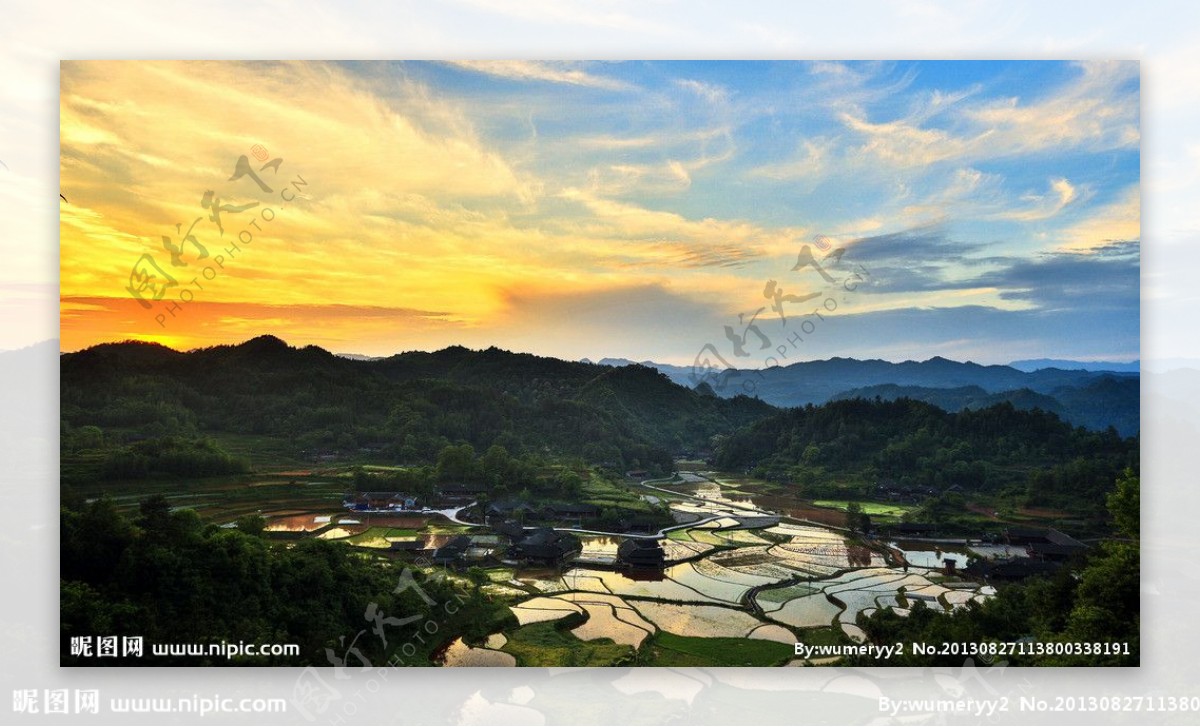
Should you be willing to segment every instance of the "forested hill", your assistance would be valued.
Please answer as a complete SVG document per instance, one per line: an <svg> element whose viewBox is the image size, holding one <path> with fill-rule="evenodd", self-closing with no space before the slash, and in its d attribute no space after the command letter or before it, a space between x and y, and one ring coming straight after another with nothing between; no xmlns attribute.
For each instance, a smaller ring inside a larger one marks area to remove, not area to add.
<svg viewBox="0 0 1200 727"><path fill-rule="evenodd" d="M891 401L856 399L781 411L724 440L716 453L719 468L754 468L758 474L779 481L793 482L818 497L834 482L840 488L859 486L866 495L875 487L928 494L945 492L1007 494L1027 504L1069 507L1076 510L1103 509L1103 495L1126 467L1138 470L1139 439L1122 437L1113 430L1098 432L1070 426L1049 412L1018 410L1006 401L986 409L949 413L928 403L907 399Z"/></svg>
<svg viewBox="0 0 1200 727"><path fill-rule="evenodd" d="M1102 375L1073 386L1060 386L1045 394L1026 388L992 393L978 386L942 388L885 384L848 390L836 395L833 399L876 398L889 399L910 398L933 404L948 411L959 411L966 408L981 409L1003 402L1011 403L1015 408L1028 410L1039 409L1053 413L1069 423L1095 430L1103 430L1111 426L1125 436L1136 435L1140 429L1140 382L1137 377L1108 375Z"/></svg>
<svg viewBox="0 0 1200 727"><path fill-rule="evenodd" d="M107 441L224 433L284 438L297 453L374 451L401 462L429 462L446 444L471 443L478 451L499 443L511 452L533 452L577 456L618 467L668 470L671 453L708 446L712 435L729 433L776 411L765 403L745 396L725 400L679 386L647 366L614 367L563 361L494 349L476 351L455 347L431 353L405 353L378 360L349 360L316 347L293 348L273 336L262 336L239 345L214 347L182 353L154 344L128 342L102 345L60 357L64 447L98 427Z"/></svg>

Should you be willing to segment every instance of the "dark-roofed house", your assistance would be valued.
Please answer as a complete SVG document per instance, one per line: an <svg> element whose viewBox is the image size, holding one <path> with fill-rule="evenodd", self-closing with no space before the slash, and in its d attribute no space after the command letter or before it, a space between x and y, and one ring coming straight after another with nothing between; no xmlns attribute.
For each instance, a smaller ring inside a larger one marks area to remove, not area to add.
<svg viewBox="0 0 1200 727"><path fill-rule="evenodd" d="M438 490L440 499L443 503L452 504L464 504L475 500L489 489L487 485L476 483L447 483L439 486Z"/></svg>
<svg viewBox="0 0 1200 727"><path fill-rule="evenodd" d="M1086 549L1084 545L1077 545L1054 543L1045 543L1035 542L1027 545L1027 551L1031 557L1045 561L1064 562Z"/></svg>
<svg viewBox="0 0 1200 727"><path fill-rule="evenodd" d="M497 524L491 526L494 531L514 542L524 537L525 529L521 524L513 521L508 521Z"/></svg>
<svg viewBox="0 0 1200 727"><path fill-rule="evenodd" d="M664 550L658 540L649 538L628 538L618 546L617 557L619 563L635 568L663 568L665 560Z"/></svg>
<svg viewBox="0 0 1200 727"><path fill-rule="evenodd" d="M381 511L414 510L417 505L417 498L410 494L395 492L362 492L357 493L347 500L346 504L351 509L358 511Z"/></svg>
<svg viewBox="0 0 1200 727"><path fill-rule="evenodd" d="M524 561L550 565L559 565L581 553L582 546L578 538L571 534L557 531L551 528L539 528L528 532L509 549L509 556Z"/></svg>
<svg viewBox="0 0 1200 727"><path fill-rule="evenodd" d="M1046 537L1047 529L1034 527L1012 526L1005 529L1004 535L1005 539L1009 544L1020 545L1036 542L1047 542Z"/></svg>
<svg viewBox="0 0 1200 727"><path fill-rule="evenodd" d="M535 508L526 502L519 500L499 500L488 505L484 513L488 518L513 519L524 520L537 513Z"/></svg>
<svg viewBox="0 0 1200 727"><path fill-rule="evenodd" d="M432 556L432 560L434 564L446 566L451 565L461 560L466 552L471 546L471 540L469 536L461 535L452 539L442 546L434 550Z"/></svg>
<svg viewBox="0 0 1200 727"><path fill-rule="evenodd" d="M1087 545L1056 529L1052 528L1010 527L1005 530L1005 538L1008 543L1014 545L1026 545L1029 556L1043 561L1062 562L1087 549Z"/></svg>
<svg viewBox="0 0 1200 727"><path fill-rule="evenodd" d="M423 539L414 539L392 540L390 543L390 551L416 554L425 550L425 540Z"/></svg>
<svg viewBox="0 0 1200 727"><path fill-rule="evenodd" d="M624 532L629 533L644 533L648 534L657 532L659 528L658 524L648 516L635 516L624 517L619 519L618 524L619 528Z"/></svg>

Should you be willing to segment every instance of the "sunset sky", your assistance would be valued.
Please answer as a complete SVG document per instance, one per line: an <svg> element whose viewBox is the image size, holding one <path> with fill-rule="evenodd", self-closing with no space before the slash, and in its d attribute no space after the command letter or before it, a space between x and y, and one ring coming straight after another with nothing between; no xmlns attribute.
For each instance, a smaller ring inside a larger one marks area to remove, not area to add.
<svg viewBox="0 0 1200 727"><path fill-rule="evenodd" d="M566 358L614 356L688 365L708 342L739 367L765 365L753 334L745 357L736 357L723 329L742 331L755 312L762 334L780 343L820 301L832 295L838 304L782 363L834 356L922 359L937 355L992 364L1037 357L1126 360L1139 357L1139 71L1137 63L978 62L564 63L517 61L300 63L71 62L61 64L61 325L63 351L126 338L153 341L183 349L242 341L263 333L340 352L379 355L451 345L492 346ZM808 269L792 270L806 244L817 257L842 247L841 264L829 270L840 284L850 270L870 273L851 293ZM786 306L785 322L763 292L769 280L786 296L818 298ZM189 228L210 256L187 244L175 262L162 239L178 244ZM141 288L147 309L126 290L150 276L158 287ZM243 154L263 185L234 169Z"/></svg>

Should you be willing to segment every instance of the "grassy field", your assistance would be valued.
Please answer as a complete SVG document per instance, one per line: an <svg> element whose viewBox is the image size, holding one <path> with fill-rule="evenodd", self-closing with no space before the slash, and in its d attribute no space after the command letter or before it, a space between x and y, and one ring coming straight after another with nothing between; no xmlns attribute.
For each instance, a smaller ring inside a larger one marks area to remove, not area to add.
<svg viewBox="0 0 1200 727"><path fill-rule="evenodd" d="M567 631L561 629L553 622L526 625L508 634L508 642L501 648L515 657L519 666L606 666L628 662L633 656L633 647L617 644L609 639L582 641Z"/></svg>
<svg viewBox="0 0 1200 727"><path fill-rule="evenodd" d="M111 496L122 511L131 511L137 508L140 501L154 495L164 495L173 507L188 507L196 510L206 519L223 522L231 521L242 515L285 511L308 512L340 512L345 485L334 482L305 479L286 479L275 476L246 476L234 477L224 476L191 480L143 480L128 482L98 482L73 487L75 492L86 498Z"/></svg>
<svg viewBox="0 0 1200 727"><path fill-rule="evenodd" d="M582 501L603 508L610 508L647 514L651 512L653 508L650 504L640 498L640 493L635 493L625 486L609 480L598 472L593 472L591 477L582 483Z"/></svg>
<svg viewBox="0 0 1200 727"><path fill-rule="evenodd" d="M363 532L346 538L345 542L363 547L390 548L390 539L411 539L417 537L420 531L412 529L377 527L372 527Z"/></svg>
<svg viewBox="0 0 1200 727"><path fill-rule="evenodd" d="M787 644L755 639L685 637L661 631L647 644L642 647L647 660L643 664L651 666L774 666L783 664L793 657L794 647Z"/></svg>
<svg viewBox="0 0 1200 727"><path fill-rule="evenodd" d="M862 501L858 503L864 513L873 517L880 516L898 518L917 507L916 506ZM818 507L823 507L846 511L850 501L840 500L814 500L812 504Z"/></svg>

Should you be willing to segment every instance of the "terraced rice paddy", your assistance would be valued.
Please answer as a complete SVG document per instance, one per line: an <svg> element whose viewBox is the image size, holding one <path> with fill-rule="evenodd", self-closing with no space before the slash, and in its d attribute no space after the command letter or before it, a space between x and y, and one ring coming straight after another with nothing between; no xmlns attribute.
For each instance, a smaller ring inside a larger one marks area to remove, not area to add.
<svg viewBox="0 0 1200 727"><path fill-rule="evenodd" d="M452 643L445 651L441 659L442 666L451 667L504 667L516 665L516 659L510 654L490 648L475 648L465 644L460 637Z"/></svg>
<svg viewBox="0 0 1200 727"><path fill-rule="evenodd" d="M768 609L764 603L764 612L773 619L798 628L828 627L841 610L841 607L834 604L822 593L812 595L800 597L775 605L775 609Z"/></svg>
<svg viewBox="0 0 1200 727"><path fill-rule="evenodd" d="M329 524L329 516L315 516L311 514L301 514L299 515L285 515L269 518L264 528L267 532L311 532L319 529Z"/></svg>
<svg viewBox="0 0 1200 727"><path fill-rule="evenodd" d="M553 598L545 597L536 597L510 608L521 626L529 624L561 619L573 613L583 613L583 608L578 605Z"/></svg>
<svg viewBox="0 0 1200 727"><path fill-rule="evenodd" d="M963 608L992 596L995 589L975 583L942 582L942 559L953 553L962 569L970 558L992 555L991 546L979 546L978 554L954 545L899 541L890 545L906 554L909 570L888 566L883 556L838 531L815 524L781 523L765 517L744 494L694 476L675 487L696 489L700 500L676 495L663 498L676 521L685 524L660 539L667 565L661 572L637 573L614 570L620 537L579 534L583 552L563 573L551 568L491 567L482 588L493 598L508 603L516 624L490 635L482 647L452 641L441 657L446 666L549 665L622 663L637 651L656 664L684 665L737 652L739 642L770 653L798 640L859 641L866 637L856 624L858 616L887 608L905 617L916 602L937 610ZM424 548L437 548L471 529L436 515L341 513L324 515L295 509L270 513L267 529L307 534L367 548L390 549L394 540L421 540ZM493 533L474 531L497 542L476 542L477 547L501 548L505 545ZM783 663L776 654L762 663ZM753 496L761 503L771 496Z"/></svg>
<svg viewBox="0 0 1200 727"><path fill-rule="evenodd" d="M725 607L688 604L668 604L646 601L636 601L635 605L642 615L660 629L682 636L707 637L747 637L749 633L767 624L743 611Z"/></svg>
<svg viewBox="0 0 1200 727"><path fill-rule="evenodd" d="M953 559L956 563L956 568L963 569L973 560L972 554L964 547L947 545L929 542L915 541L898 541L890 543L891 547L901 552L906 560L910 565L924 568L943 568L945 559Z"/></svg>
<svg viewBox="0 0 1200 727"><path fill-rule="evenodd" d="M588 621L571 632L582 641L604 638L612 639L615 643L627 645L637 648L654 631L653 626L640 617L632 608L616 608L612 603L596 602L578 602L588 615Z"/></svg>
<svg viewBox="0 0 1200 727"><path fill-rule="evenodd" d="M988 597L977 584L964 583L953 589L932 582L922 573L908 573L887 567L874 567L847 571L832 577L760 591L756 594L756 602L770 618L800 628L811 628L829 625L835 617L841 629L848 637L856 639L863 635L855 623L860 612L869 615L879 608L892 608L902 615L907 615L909 606L919 599L929 608L940 610L962 607L968 602Z"/></svg>

